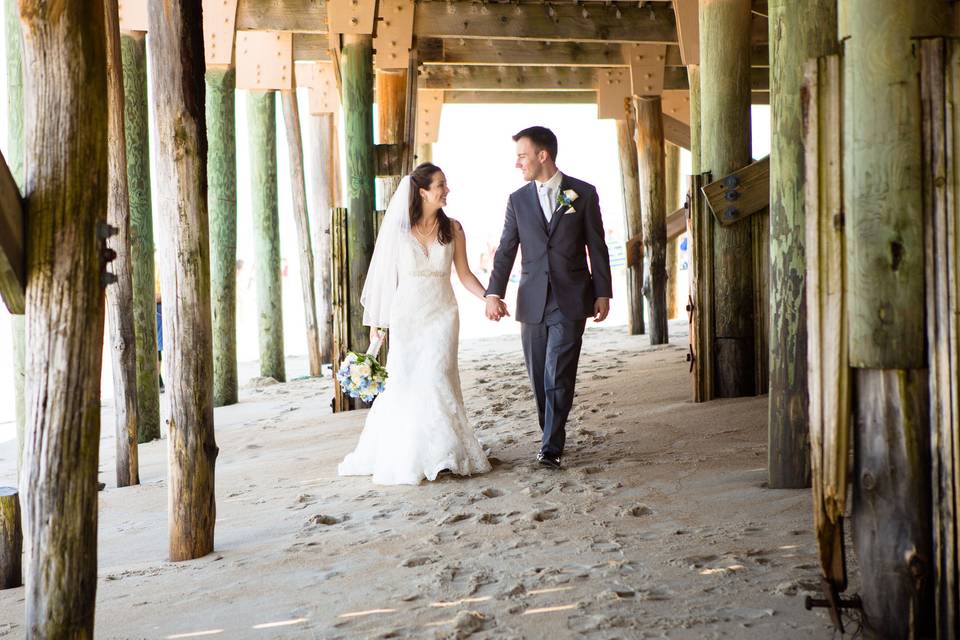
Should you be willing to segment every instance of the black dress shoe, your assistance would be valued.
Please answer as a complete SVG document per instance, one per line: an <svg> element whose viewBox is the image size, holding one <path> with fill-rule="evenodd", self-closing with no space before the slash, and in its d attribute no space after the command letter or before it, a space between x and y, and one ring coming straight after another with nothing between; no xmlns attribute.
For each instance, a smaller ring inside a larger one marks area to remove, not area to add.
<svg viewBox="0 0 960 640"><path fill-rule="evenodd" d="M561 469L561 457L558 455L555 456L541 452L537 456L537 462L542 466L553 469Z"/></svg>

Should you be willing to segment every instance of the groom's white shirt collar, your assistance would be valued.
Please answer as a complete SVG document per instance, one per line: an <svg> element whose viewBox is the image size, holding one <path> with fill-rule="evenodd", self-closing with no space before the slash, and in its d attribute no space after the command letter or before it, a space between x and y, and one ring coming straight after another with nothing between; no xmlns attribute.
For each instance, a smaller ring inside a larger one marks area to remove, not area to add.
<svg viewBox="0 0 960 640"><path fill-rule="evenodd" d="M557 170L553 176L545 182L534 181L538 190L543 186L546 186L551 193L556 193L559 189L563 176L561 171Z"/></svg>

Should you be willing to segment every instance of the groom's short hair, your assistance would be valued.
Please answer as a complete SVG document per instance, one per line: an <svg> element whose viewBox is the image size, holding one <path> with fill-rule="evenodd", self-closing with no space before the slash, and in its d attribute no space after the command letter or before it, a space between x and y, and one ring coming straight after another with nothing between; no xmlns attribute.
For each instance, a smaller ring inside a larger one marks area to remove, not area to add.
<svg viewBox="0 0 960 640"><path fill-rule="evenodd" d="M522 138L528 138L537 150L543 150L547 151L552 160L556 161L558 146L557 136L548 128L541 126L533 126L524 129L515 134L512 138L515 142Z"/></svg>

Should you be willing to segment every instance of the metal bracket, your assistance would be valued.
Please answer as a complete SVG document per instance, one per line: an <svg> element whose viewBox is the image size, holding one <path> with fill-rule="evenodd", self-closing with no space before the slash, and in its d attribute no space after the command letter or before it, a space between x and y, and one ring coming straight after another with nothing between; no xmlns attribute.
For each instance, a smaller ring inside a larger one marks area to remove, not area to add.
<svg viewBox="0 0 960 640"><path fill-rule="evenodd" d="M831 620L841 635L845 632L841 614L841 609L851 609L862 610L862 601L858 594L848 598L842 598L835 584L826 578L821 578L821 585L825 598L820 599L806 596L804 605L806 610L810 611L814 608L828 608Z"/></svg>
<svg viewBox="0 0 960 640"><path fill-rule="evenodd" d="M118 4L119 14L119 23L121 32L146 32L148 29L148 0L119 0Z"/></svg>
<svg viewBox="0 0 960 640"><path fill-rule="evenodd" d="M293 88L293 77L294 73L292 39L292 32L241 31L237 33L236 54L237 62L236 89L259 90L289 90Z"/></svg>
<svg viewBox="0 0 960 640"><path fill-rule="evenodd" d="M627 69L621 68L614 68L609 70L599 71L596 88L598 111L597 115L598 119L611 119L622 120L626 118L627 101L631 99L631 87Z"/></svg>
<svg viewBox="0 0 960 640"><path fill-rule="evenodd" d="M362 35L375 33L376 0L327 0L328 20L329 33Z"/></svg>
<svg viewBox="0 0 960 640"><path fill-rule="evenodd" d="M631 74L632 94L639 96L653 96L660 95L663 89L666 52L666 45L658 44L628 44L624 46L624 57L630 65Z"/></svg>
<svg viewBox="0 0 960 640"><path fill-rule="evenodd" d="M413 0L380 0L378 10L379 22L373 44L375 52L375 65L377 69L388 70L407 69L413 40L413 28L415 4Z"/></svg>

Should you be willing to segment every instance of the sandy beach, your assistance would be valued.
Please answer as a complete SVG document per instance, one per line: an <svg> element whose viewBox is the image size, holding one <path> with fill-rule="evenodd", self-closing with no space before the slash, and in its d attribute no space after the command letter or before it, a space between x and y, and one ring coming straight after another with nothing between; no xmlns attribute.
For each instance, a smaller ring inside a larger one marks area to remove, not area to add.
<svg viewBox="0 0 960 640"><path fill-rule="evenodd" d="M331 379L299 379L285 384L247 383L237 405L216 410L218 446L216 552L195 562L167 563L166 441L140 445L141 486L115 489L113 423L110 406L104 405L100 477L108 486L100 495L96 638L555 638L831 638L833 633L825 613L804 611L803 596L819 589L809 492L766 489L766 397L718 401L699 405L689 402L686 325L671 322L671 346L650 347L645 336L629 337L622 325L587 328L563 471L549 471L532 464L540 436L517 335L475 338L461 342L461 370L468 412L495 469L487 475L465 478L447 476L416 487L376 487L367 478L337 478L336 463L353 448L367 412L330 414ZM0 638L23 637L23 588L0 592ZM0 486L15 483L15 449L11 441L0 446ZM294 373L306 366L293 360L287 369Z"/></svg>

